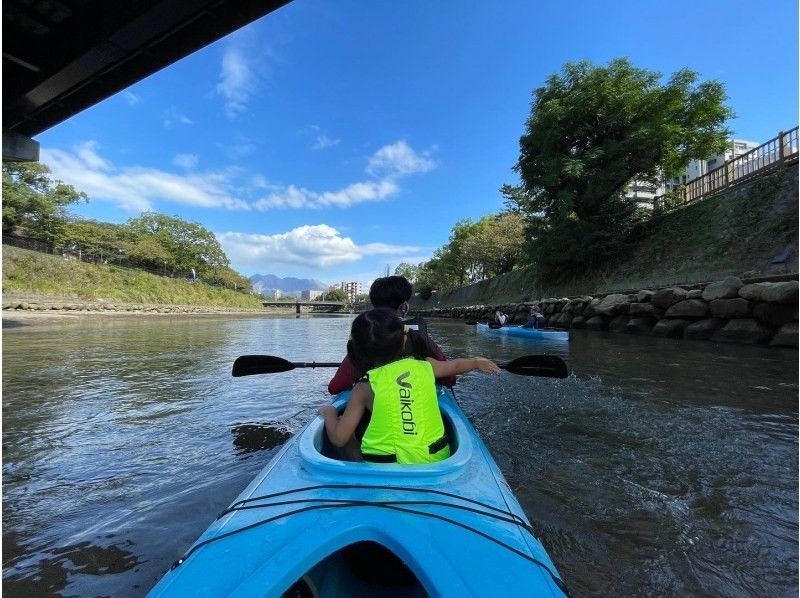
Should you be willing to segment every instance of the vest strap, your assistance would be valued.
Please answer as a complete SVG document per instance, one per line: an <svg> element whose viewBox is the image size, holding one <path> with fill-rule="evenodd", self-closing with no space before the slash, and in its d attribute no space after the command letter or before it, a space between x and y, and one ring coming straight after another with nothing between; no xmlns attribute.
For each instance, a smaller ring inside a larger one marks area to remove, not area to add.
<svg viewBox="0 0 800 598"><path fill-rule="evenodd" d="M435 454L442 450L448 446L448 441L446 435L429 445L429 454Z"/></svg>
<svg viewBox="0 0 800 598"><path fill-rule="evenodd" d="M378 454L362 453L363 459L368 462L381 463L397 463L397 458L395 454ZM448 446L448 440L446 436L443 436L439 439L428 446L429 454L436 454Z"/></svg>
<svg viewBox="0 0 800 598"><path fill-rule="evenodd" d="M381 463L397 463L397 458L395 454L381 454L383 455L376 454L362 453L363 459L368 462Z"/></svg>

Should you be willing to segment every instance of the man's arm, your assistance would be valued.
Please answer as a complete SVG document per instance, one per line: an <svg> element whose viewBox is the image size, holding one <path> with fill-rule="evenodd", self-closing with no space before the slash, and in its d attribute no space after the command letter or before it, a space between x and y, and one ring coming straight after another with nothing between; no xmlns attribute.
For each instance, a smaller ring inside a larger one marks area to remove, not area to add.
<svg viewBox="0 0 800 598"><path fill-rule="evenodd" d="M328 384L328 390L331 395L335 395L346 390L350 390L355 385L355 367L349 356L346 356L340 365L335 374Z"/></svg>

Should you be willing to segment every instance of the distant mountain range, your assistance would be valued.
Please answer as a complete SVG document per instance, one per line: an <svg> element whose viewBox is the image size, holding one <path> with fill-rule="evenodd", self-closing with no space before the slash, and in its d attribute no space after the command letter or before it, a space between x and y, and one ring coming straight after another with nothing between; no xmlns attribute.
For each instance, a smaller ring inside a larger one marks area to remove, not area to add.
<svg viewBox="0 0 800 598"><path fill-rule="evenodd" d="M314 290L327 291L330 285L315 279L305 279L290 277L283 278L270 274L255 274L249 278L252 284L253 290L264 295L270 295L277 289L286 294L295 294L307 290Z"/></svg>

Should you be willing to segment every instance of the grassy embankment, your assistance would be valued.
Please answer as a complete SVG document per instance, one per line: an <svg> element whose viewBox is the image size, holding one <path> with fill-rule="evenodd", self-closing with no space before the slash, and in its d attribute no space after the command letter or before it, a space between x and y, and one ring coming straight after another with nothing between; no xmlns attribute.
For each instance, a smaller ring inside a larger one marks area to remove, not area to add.
<svg viewBox="0 0 800 598"><path fill-rule="evenodd" d="M545 280L538 280L532 268L523 268L502 276L457 289L427 302L417 302L418 307L439 305L446 306L510 303L545 298L605 293L617 290L656 288L675 284L714 281L729 275L750 276L791 273L798 272L798 168L793 166L667 214L653 221L647 236L631 246L624 257L602 270L588 270L581 276L570 281L556 284ZM786 262L773 264L772 259L789 250Z"/></svg>
<svg viewBox="0 0 800 598"><path fill-rule="evenodd" d="M123 268L110 265L93 265L74 260L65 260L60 257L3 245L3 295L27 295L80 300L88 302L109 302L166 305L188 305L227 308L250 309L264 309L257 297L198 282L162 277L138 270Z"/></svg>

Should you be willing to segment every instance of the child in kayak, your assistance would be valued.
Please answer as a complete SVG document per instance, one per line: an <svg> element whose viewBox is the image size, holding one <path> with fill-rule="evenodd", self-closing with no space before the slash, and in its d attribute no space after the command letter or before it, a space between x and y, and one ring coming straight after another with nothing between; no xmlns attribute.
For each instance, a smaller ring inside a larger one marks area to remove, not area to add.
<svg viewBox="0 0 800 598"><path fill-rule="evenodd" d="M344 412L339 416L332 404L320 408L329 440L337 447L344 447L348 459L387 463L431 463L447 458L450 452L438 403L434 379L478 370L488 373L500 373L500 368L490 360L481 357L441 361L425 355L425 348L418 335L406 332L400 318L390 309L378 308L359 315L353 322L349 350L357 368L366 373L355 385ZM355 435L357 426L366 410L372 412L372 416L360 442ZM410 343L412 356L406 356Z"/></svg>
<svg viewBox="0 0 800 598"><path fill-rule="evenodd" d="M413 292L412 286L406 278L401 276L389 276L376 279L370 287L369 298L374 308L387 308L393 310L409 328L414 329L421 335L427 345L430 355L441 361L447 360L439 346L427 334L427 328L422 318L407 318L409 303ZM329 393L333 395L352 388L356 382L359 375L351 358L348 354L341 363L335 374L328 384ZM449 387L455 386L456 380L455 375L438 379L439 383Z"/></svg>

